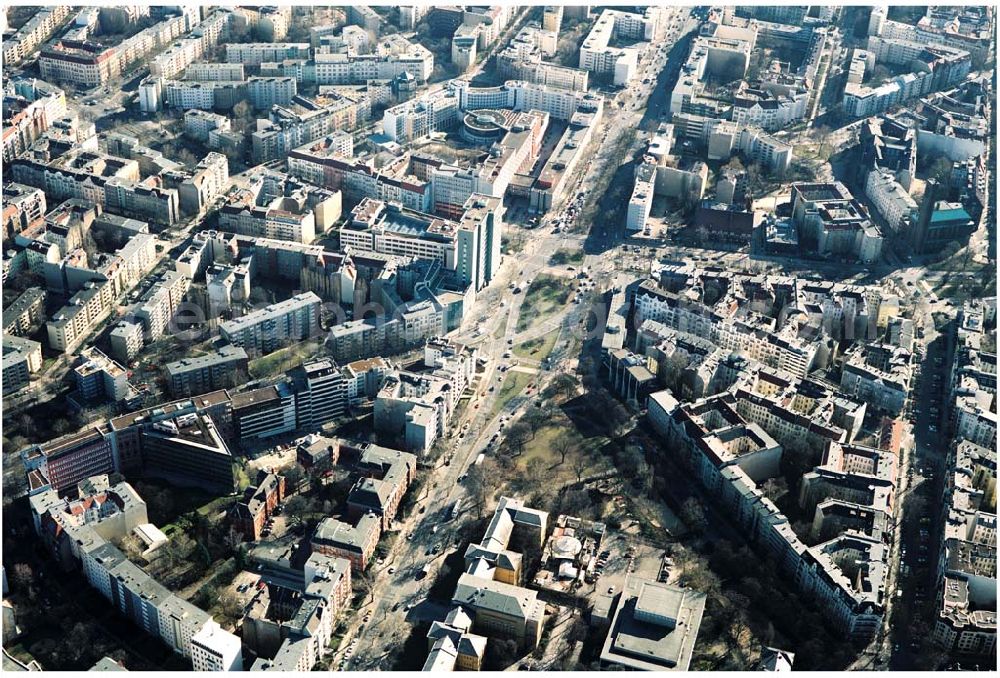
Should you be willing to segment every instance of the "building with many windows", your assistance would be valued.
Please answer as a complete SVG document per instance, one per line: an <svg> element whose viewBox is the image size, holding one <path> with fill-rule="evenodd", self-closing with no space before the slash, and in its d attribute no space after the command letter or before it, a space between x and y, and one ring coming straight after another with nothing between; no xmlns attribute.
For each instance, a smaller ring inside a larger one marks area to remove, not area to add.
<svg viewBox="0 0 1000 678"><path fill-rule="evenodd" d="M909 227L919 216L919 209L916 202L890 172L879 170L872 170L868 174L865 184L865 193L877 211L886 221L893 232L899 232Z"/></svg>
<svg viewBox="0 0 1000 678"><path fill-rule="evenodd" d="M31 445L20 452L29 480L29 494L51 488L57 491L73 486L88 477L117 471L116 457L102 427L94 426L79 432L54 439L42 444Z"/></svg>
<svg viewBox="0 0 1000 678"><path fill-rule="evenodd" d="M244 348L248 353L257 355L269 353L291 343L296 343L314 336L319 332L319 314L321 299L313 292L306 292L269 306L221 323L219 327L222 337L236 346Z"/></svg>
<svg viewBox="0 0 1000 678"><path fill-rule="evenodd" d="M868 403L870 407L886 412L891 416L897 416L902 413L909 392L912 369L910 352L904 349L882 344L856 345L845 352L840 387L842 392L857 399Z"/></svg>
<svg viewBox="0 0 1000 678"><path fill-rule="evenodd" d="M371 561L381 533L382 519L374 513L367 513L358 518L353 525L333 518L327 518L320 522L312 538L311 543L313 553L343 558L349 561L353 570L357 572L363 572Z"/></svg>
<svg viewBox="0 0 1000 678"><path fill-rule="evenodd" d="M314 432L319 430L324 425L344 416L348 405L347 382L342 369L329 359L318 359L304 363L290 371L291 387L295 394L296 423L299 430Z"/></svg>
<svg viewBox="0 0 1000 678"><path fill-rule="evenodd" d="M624 86L634 77L638 67L638 49L634 47L622 48L612 47L611 43L614 39L653 42L661 37L664 28L661 24L660 7L646 7L644 14L639 14L609 9L604 10L594 24L580 48L579 65L580 69L609 76L615 85Z"/></svg>
<svg viewBox="0 0 1000 678"><path fill-rule="evenodd" d="M875 261L880 257L883 240L881 232L869 219L866 208L839 182L832 183L792 184L792 221L798 227L800 239L815 248L818 253L828 255L850 256L865 264Z"/></svg>
<svg viewBox="0 0 1000 678"><path fill-rule="evenodd" d="M667 390L651 394L648 401L650 422L694 474L701 485L716 498L721 507L744 532L755 548L775 559L779 571L791 578L797 588L811 596L825 612L830 623L844 635L859 640L872 639L881 627L886 605L889 562L888 534L850 529L814 546L807 547L792 529L788 520L759 488L778 469L758 462L770 437L761 425L748 424L733 407L732 394L725 393L682 405ZM863 470L848 472L863 486L867 486L869 475ZM820 492L816 500L837 494Z"/></svg>
<svg viewBox="0 0 1000 678"><path fill-rule="evenodd" d="M241 347L226 345L205 355L184 358L178 361L167 363L163 368L171 395L177 397L190 396L226 388L238 386L246 373L248 362L247 352Z"/></svg>
<svg viewBox="0 0 1000 678"><path fill-rule="evenodd" d="M763 83L758 86L750 86L745 81L733 95L732 120L740 124L758 127L768 132L777 132L806 117L809 92L805 87L776 87L769 83Z"/></svg>
<svg viewBox="0 0 1000 678"><path fill-rule="evenodd" d="M32 374L41 368L42 362L41 343L5 332L2 341L2 369L4 394L12 393L29 384Z"/></svg>
<svg viewBox="0 0 1000 678"><path fill-rule="evenodd" d="M964 50L943 45L871 36L868 42L868 49L877 63L886 63L893 66L920 65L914 71L899 75L873 88L859 83L848 82L844 87L843 104L845 112L850 116L865 117L880 114L911 99L950 87L962 81L971 70L970 54Z"/></svg>
<svg viewBox="0 0 1000 678"><path fill-rule="evenodd" d="M239 638L232 634L221 629L216 622L207 623L191 640L191 651L192 667L194 671L241 671L243 667L242 658L242 644Z"/></svg>
<svg viewBox="0 0 1000 678"><path fill-rule="evenodd" d="M15 66L49 38L64 22L70 11L70 6L41 7L12 35L3 39L3 65L10 67Z"/></svg>
<svg viewBox="0 0 1000 678"><path fill-rule="evenodd" d="M494 277L499 267L500 244L502 233L501 203L499 199L480 195L472 195L465 201L461 219L457 222L410 210L400 205L366 198L353 210L351 221L340 229L341 247L359 251L366 251L439 260L447 270L454 271L458 285L472 285L476 290L483 289Z"/></svg>

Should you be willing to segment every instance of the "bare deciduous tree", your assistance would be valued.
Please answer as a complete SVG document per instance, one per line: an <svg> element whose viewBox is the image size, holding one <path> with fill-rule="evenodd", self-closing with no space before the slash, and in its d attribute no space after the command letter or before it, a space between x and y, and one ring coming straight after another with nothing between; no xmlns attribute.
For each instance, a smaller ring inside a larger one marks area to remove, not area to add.
<svg viewBox="0 0 1000 678"><path fill-rule="evenodd" d="M470 469L467 476L466 485L477 504L477 517L482 518L487 504L492 498L499 486L500 474L495 461L486 458L483 462L473 465Z"/></svg>
<svg viewBox="0 0 1000 678"><path fill-rule="evenodd" d="M561 432L555 439L552 444L553 451L560 455L560 464L565 463L567 455L580 447L580 440L574 433L566 432Z"/></svg>

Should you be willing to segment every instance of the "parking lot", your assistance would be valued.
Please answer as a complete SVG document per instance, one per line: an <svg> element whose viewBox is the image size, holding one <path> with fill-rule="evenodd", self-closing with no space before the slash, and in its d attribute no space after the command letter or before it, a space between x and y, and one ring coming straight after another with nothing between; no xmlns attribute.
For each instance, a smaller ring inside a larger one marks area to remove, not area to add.
<svg viewBox="0 0 1000 678"><path fill-rule="evenodd" d="M595 571L593 595L614 595L623 590L626 576L632 575L653 580L660 580L674 575L663 567L664 553L663 549L653 547L621 533L615 532L607 534L602 542Z"/></svg>

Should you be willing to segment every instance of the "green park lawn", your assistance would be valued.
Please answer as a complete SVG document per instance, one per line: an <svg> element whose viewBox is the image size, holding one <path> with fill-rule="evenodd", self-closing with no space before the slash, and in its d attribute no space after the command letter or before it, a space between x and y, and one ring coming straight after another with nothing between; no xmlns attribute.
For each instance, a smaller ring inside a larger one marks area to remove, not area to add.
<svg viewBox="0 0 1000 678"><path fill-rule="evenodd" d="M566 284L566 280L550 275L541 275L536 278L525 293L525 298L518 318L517 331L522 332L542 322L566 305L572 293L572 287Z"/></svg>
<svg viewBox="0 0 1000 678"><path fill-rule="evenodd" d="M546 334L518 345L513 349L513 353L520 357L540 361L549 356L553 349L559 333L557 330L552 330Z"/></svg>
<svg viewBox="0 0 1000 678"><path fill-rule="evenodd" d="M525 387L532 379L534 375L523 372L511 370L507 372L493 405L490 415L491 418L501 411L509 401L521 393Z"/></svg>

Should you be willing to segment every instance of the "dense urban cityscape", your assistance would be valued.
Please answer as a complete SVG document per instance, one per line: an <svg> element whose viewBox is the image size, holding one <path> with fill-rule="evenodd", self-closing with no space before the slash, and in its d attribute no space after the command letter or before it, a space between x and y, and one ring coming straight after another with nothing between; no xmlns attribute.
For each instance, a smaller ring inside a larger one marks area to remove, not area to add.
<svg viewBox="0 0 1000 678"><path fill-rule="evenodd" d="M225 6L175 5L0 6L3 71L3 670L258 671L579 671L996 670L996 19L994 6L595 6Z"/></svg>

